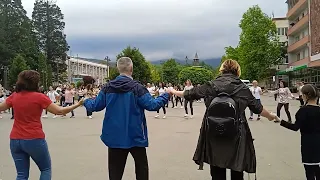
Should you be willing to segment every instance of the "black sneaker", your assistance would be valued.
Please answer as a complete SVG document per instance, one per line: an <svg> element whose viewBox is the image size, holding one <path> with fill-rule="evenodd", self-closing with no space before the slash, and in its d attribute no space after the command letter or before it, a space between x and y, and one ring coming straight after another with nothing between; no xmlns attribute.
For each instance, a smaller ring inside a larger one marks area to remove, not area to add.
<svg viewBox="0 0 320 180"><path fill-rule="evenodd" d="M70 118L75 118L75 116L71 116Z"/></svg>
<svg viewBox="0 0 320 180"><path fill-rule="evenodd" d="M257 121L261 120L260 116L259 118L258 116Z"/></svg>
<svg viewBox="0 0 320 180"><path fill-rule="evenodd" d="M253 119L253 117L250 117L248 120L252 121Z"/></svg>

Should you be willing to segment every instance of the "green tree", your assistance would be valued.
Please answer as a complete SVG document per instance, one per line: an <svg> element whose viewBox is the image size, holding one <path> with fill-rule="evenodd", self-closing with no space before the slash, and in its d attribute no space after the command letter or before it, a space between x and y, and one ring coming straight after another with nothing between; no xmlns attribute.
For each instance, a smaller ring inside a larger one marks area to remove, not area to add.
<svg viewBox="0 0 320 180"><path fill-rule="evenodd" d="M64 74L62 73L66 71L67 66L65 62L67 58L66 52L70 49L66 40L66 36L64 33L65 24L63 20L64 20L64 16L62 13L60 8L53 1L43 0L36 0L34 4L33 14L32 12L33 31L35 32L39 48L46 56L48 62L51 66L57 81Z"/></svg>
<svg viewBox="0 0 320 180"><path fill-rule="evenodd" d="M25 57L25 59L30 66L30 67L35 69L37 62L35 61L38 54L38 49L36 45L36 40L34 35L32 32L32 25L30 20L27 16L26 12L22 5L21 0L2 0L0 3L0 59L1 64L6 65L10 65L13 58L19 54Z"/></svg>
<svg viewBox="0 0 320 180"><path fill-rule="evenodd" d="M24 70L28 70L29 68L29 66L28 66L26 61L23 56L19 55L17 55L13 60L10 66L9 67L9 73L10 85L12 85L16 83L18 75L20 75L18 74Z"/></svg>
<svg viewBox="0 0 320 180"><path fill-rule="evenodd" d="M156 66L152 64L149 62L148 61L148 65L150 69L151 73L151 81L152 83L156 83L161 81L161 76Z"/></svg>
<svg viewBox="0 0 320 180"><path fill-rule="evenodd" d="M213 70L213 67L207 64L203 61L202 60L199 64L199 66L201 66L206 69L211 70Z"/></svg>
<svg viewBox="0 0 320 180"><path fill-rule="evenodd" d="M147 62L146 62L145 58L141 53L138 48L132 48L129 46L123 50L118 56L117 54L117 59L121 58L122 57L130 57L133 62L133 78L143 83L146 83L150 81L151 79L151 72Z"/></svg>
<svg viewBox="0 0 320 180"><path fill-rule="evenodd" d="M238 48L236 48L238 47L234 48L230 46L228 47L226 47L225 50L226 54L224 55L222 59L223 59L223 61L227 59L232 59L238 61L239 59Z"/></svg>
<svg viewBox="0 0 320 180"><path fill-rule="evenodd" d="M268 71L272 65L276 65L280 63L281 59L281 50L280 45L277 34L277 30L275 25L271 18L263 12L259 6L253 6L244 13L239 25L242 31L240 36L240 40L239 45L235 48L230 47L226 48L226 53L227 57L233 59L238 60L241 66L242 72L242 77L248 79L262 79L268 75Z"/></svg>
<svg viewBox="0 0 320 180"><path fill-rule="evenodd" d="M212 71L209 70L201 67L186 67L179 73L179 77L180 83L184 84L183 83L187 80L190 79L194 85L197 84L203 84L213 79L213 75Z"/></svg>
<svg viewBox="0 0 320 180"><path fill-rule="evenodd" d="M164 63L163 63L162 67L162 71L163 81L169 83L177 84L179 81L179 76L178 78L179 73L182 69L182 66L179 65L175 60L176 59L169 59L169 60Z"/></svg>
<svg viewBox="0 0 320 180"><path fill-rule="evenodd" d="M40 81L42 86L46 89L48 89L48 76L47 71L48 67L47 66L47 62L46 57L42 54L40 54L38 58L38 67L37 71L40 73Z"/></svg>
<svg viewBox="0 0 320 180"><path fill-rule="evenodd" d="M115 67L109 67L109 72L110 70L109 76L109 80L113 80L114 79L119 75L118 69Z"/></svg>

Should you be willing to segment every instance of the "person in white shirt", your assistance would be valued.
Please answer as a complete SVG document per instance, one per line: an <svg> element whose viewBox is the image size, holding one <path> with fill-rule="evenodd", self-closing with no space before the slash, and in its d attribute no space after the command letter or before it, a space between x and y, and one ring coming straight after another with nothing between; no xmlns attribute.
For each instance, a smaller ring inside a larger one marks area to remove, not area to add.
<svg viewBox="0 0 320 180"><path fill-rule="evenodd" d="M188 112L188 106L187 108L188 102L189 102L191 114L190 118L193 118L193 101L184 100L184 104L185 112L186 113L184 117L187 118L189 117ZM185 87L184 90L191 90L193 87L191 80L187 80L185 84L187 85Z"/></svg>
<svg viewBox="0 0 320 180"><path fill-rule="evenodd" d="M278 95L277 115L279 118L280 116L280 112L283 106L284 106L287 117L289 122L292 122L291 113L290 115L289 106L289 99L295 99L295 98L288 87L287 83L285 81L281 80L279 84L279 89L278 89L275 91L271 91L271 93L274 93ZM276 119L275 123L279 123L281 121L277 120Z"/></svg>
<svg viewBox="0 0 320 180"><path fill-rule="evenodd" d="M252 94L259 103L261 104L261 94L263 93L261 88L258 85L258 83L255 79L252 83L253 85L254 86L250 87L250 90ZM249 120L253 120L253 113L254 112L250 111L250 116ZM260 114L258 114L258 116L257 120L260 120Z"/></svg>
<svg viewBox="0 0 320 180"><path fill-rule="evenodd" d="M47 95L52 102L52 103L56 103L56 100L59 95L55 90L54 91L52 86L50 86L49 88L49 92L48 90ZM43 118L47 118L48 117L47 114L47 109L45 112L45 116L44 114ZM53 118L56 118L57 116L58 115L54 115Z"/></svg>
<svg viewBox="0 0 320 180"><path fill-rule="evenodd" d="M166 92L166 89L163 85L163 83L159 83L159 87L157 91L158 96L160 96ZM166 117L166 109L165 105L162 107L164 115L163 118L164 120ZM155 118L159 118L159 110L157 110L157 116L156 114Z"/></svg>
<svg viewBox="0 0 320 180"><path fill-rule="evenodd" d="M155 87L152 87L150 83L147 83L147 89L151 95L152 96L154 97L155 95Z"/></svg>
<svg viewBox="0 0 320 180"><path fill-rule="evenodd" d="M174 108L175 107L174 103L174 99L172 94L169 99L172 103L172 108ZM167 88L170 90L171 90L175 89L173 88L172 83L169 83ZM169 104L169 103L168 102L168 104ZM168 108L168 105L167 106Z"/></svg>

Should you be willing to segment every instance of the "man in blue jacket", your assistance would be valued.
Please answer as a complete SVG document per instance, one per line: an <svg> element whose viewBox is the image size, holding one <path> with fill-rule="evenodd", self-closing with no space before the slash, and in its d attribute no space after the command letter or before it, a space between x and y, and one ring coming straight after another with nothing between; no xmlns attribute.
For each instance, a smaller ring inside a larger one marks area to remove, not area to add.
<svg viewBox="0 0 320 180"><path fill-rule="evenodd" d="M106 108L102 131L101 139L108 148L108 157L109 179L112 180L121 180L123 175L124 170L128 154L129 153L133 156L135 163L136 180L148 180L149 176L148 163L146 151L146 147L148 147L148 136L146 120L144 110L155 111L161 108L168 102L169 94L165 93L157 98L153 98L144 86L132 78L133 68L133 64L131 59L127 57L123 57L117 60L117 65L120 75L115 79L111 81L103 87L96 98L97 99L88 99L84 101L84 105L88 111L93 112L101 111Z"/></svg>

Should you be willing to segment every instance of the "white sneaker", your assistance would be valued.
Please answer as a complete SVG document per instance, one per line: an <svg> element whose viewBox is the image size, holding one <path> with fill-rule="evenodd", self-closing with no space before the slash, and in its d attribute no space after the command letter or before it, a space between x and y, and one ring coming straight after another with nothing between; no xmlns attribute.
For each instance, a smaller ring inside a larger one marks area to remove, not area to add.
<svg viewBox="0 0 320 180"><path fill-rule="evenodd" d="M55 115L54 114L53 119L57 118L57 115Z"/></svg>
<svg viewBox="0 0 320 180"><path fill-rule="evenodd" d="M0 120L1 119L4 117L0 116Z"/></svg>
<svg viewBox="0 0 320 180"><path fill-rule="evenodd" d="M191 115L190 117L192 120L193 116L193 115Z"/></svg>
<svg viewBox="0 0 320 180"><path fill-rule="evenodd" d="M173 107L176 109L177 107L178 106Z"/></svg>
<svg viewBox="0 0 320 180"><path fill-rule="evenodd" d="M92 116L88 116L89 120L90 119L94 118Z"/></svg>
<svg viewBox="0 0 320 180"><path fill-rule="evenodd" d="M48 116L47 115L43 115L42 118L48 118Z"/></svg>
<svg viewBox="0 0 320 180"><path fill-rule="evenodd" d="M183 106L179 107L182 109L183 109Z"/></svg>
<svg viewBox="0 0 320 180"><path fill-rule="evenodd" d="M166 119L166 116L164 114L163 119Z"/></svg>
<svg viewBox="0 0 320 180"><path fill-rule="evenodd" d="M159 114L155 116L155 118L159 118Z"/></svg>

